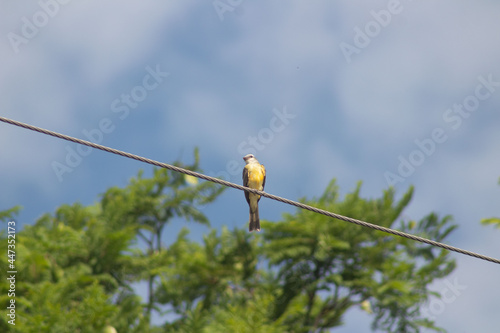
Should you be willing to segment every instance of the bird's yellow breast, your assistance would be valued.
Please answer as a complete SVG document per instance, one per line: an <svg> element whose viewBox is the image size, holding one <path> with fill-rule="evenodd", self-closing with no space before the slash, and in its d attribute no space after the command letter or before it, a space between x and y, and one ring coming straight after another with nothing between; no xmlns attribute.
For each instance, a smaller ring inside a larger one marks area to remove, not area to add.
<svg viewBox="0 0 500 333"><path fill-rule="evenodd" d="M250 164L246 166L248 171L248 187L260 190L262 190L262 184L265 176L265 172L262 167L259 164L253 165Z"/></svg>

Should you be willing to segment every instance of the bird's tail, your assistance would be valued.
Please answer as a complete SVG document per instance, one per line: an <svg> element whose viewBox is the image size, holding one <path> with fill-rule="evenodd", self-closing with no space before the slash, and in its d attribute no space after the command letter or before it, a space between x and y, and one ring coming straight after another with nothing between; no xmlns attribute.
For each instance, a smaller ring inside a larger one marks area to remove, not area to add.
<svg viewBox="0 0 500 333"><path fill-rule="evenodd" d="M250 208L249 230L250 232L255 231L259 231L261 230L260 226L260 222L259 215L258 206L253 209L253 210Z"/></svg>

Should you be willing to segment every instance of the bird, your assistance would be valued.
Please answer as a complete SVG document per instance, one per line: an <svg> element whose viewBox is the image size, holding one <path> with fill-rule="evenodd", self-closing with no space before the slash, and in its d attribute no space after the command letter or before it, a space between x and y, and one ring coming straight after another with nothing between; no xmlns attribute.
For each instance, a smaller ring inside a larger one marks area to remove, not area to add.
<svg viewBox="0 0 500 333"><path fill-rule="evenodd" d="M262 191L264 190L266 179L266 170L264 165L260 164L253 154L249 154L242 157L246 164L243 170L243 186ZM261 197L260 195L245 191L245 197L248 204L250 213L249 226L249 231L260 231L260 224L258 207L258 203Z"/></svg>

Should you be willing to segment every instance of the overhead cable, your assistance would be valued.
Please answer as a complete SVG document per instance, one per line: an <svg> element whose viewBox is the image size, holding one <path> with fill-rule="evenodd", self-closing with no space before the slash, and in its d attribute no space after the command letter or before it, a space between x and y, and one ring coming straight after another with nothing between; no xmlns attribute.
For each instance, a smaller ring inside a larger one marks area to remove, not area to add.
<svg viewBox="0 0 500 333"><path fill-rule="evenodd" d="M13 120L0 116L0 121L17 126L72 142L115 154L159 167L164 168L225 186L257 194L267 198L330 217L397 236L428 244L437 247L498 264L500 264L500 260L498 259L465 250L449 245L404 232L348 217L331 212L288 199L233 183L176 166L164 163L115 149L55 132Z"/></svg>

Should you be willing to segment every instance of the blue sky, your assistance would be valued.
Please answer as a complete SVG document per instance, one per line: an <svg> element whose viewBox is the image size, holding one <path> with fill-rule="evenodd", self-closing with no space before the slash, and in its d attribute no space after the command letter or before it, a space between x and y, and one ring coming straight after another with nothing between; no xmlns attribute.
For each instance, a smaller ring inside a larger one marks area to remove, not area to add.
<svg viewBox="0 0 500 333"><path fill-rule="evenodd" d="M500 3L491 0L430 2L403 0L359 2L345 1L234 1L43 1L26 3L4 2L0 11L0 107L2 116L84 139L91 132L105 145L167 163L179 159L190 164L194 147L200 147L202 169L209 175L229 174L231 181L240 182L241 157L252 147L268 171L267 192L293 199L320 195L331 178L337 178L343 194L352 190L358 180L363 180L362 195L378 198L391 181L400 195L413 183L417 190L404 218L419 219L432 211L442 215L451 214L460 228L448 239L452 245L499 258L499 230L479 225L480 218L500 216L500 130L500 38ZM93 204L109 186L124 186L140 167L150 173L151 166L96 150L73 161L71 172L56 175L54 162L65 164L68 151L77 151L77 145L1 123L0 128L2 183L0 194L1 210L20 204L25 208L17 219L20 225L33 223L43 213L50 212L63 203ZM428 305L429 315L450 332L494 332L498 326L498 295L495 291L500 275L497 265L454 254L459 268L446 280L436 282L433 288L448 294L447 302L435 300ZM245 225L248 212L242 192L228 189L219 200L205 210L215 228ZM372 318L356 309L347 314L345 326L336 332L367 331ZM260 210L262 219L277 220L292 208L263 199ZM169 230L164 241L169 242L184 224L181 220ZM191 224L193 237L198 237L208 229Z"/></svg>

